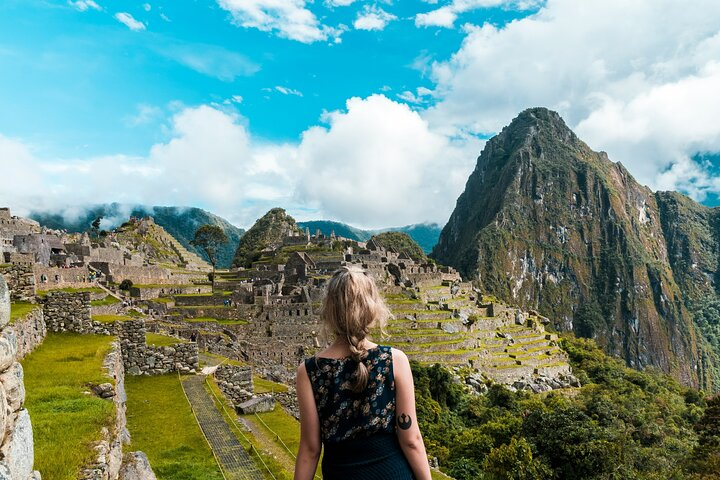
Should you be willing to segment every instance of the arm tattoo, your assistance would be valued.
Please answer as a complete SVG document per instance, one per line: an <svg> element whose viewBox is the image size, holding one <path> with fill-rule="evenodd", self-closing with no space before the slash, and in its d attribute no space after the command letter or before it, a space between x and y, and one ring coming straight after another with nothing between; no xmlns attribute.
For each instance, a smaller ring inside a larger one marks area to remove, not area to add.
<svg viewBox="0 0 720 480"><path fill-rule="evenodd" d="M412 418L404 413L398 418L397 419L397 424L401 429L406 430L410 429L410 428L412 424Z"/></svg>

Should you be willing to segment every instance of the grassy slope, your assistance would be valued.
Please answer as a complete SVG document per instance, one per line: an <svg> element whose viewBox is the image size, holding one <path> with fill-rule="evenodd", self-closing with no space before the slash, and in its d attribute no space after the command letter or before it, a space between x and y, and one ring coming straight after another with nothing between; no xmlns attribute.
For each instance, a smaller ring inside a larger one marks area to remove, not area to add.
<svg viewBox="0 0 720 480"><path fill-rule="evenodd" d="M176 375L166 375L151 377L126 377L128 427L132 439L131 450L140 450L146 453L159 480L167 479L200 480L222 480L222 475L195 419Z"/></svg>
<svg viewBox="0 0 720 480"><path fill-rule="evenodd" d="M41 308L41 306L37 304L33 304L28 302L13 302L11 305L11 312L10 321L13 322L16 320L24 317L32 311L37 308Z"/></svg>
<svg viewBox="0 0 720 480"><path fill-rule="evenodd" d="M88 383L97 384L110 381L102 369L102 362L110 348L111 337L102 336L50 333L40 347L23 360L26 392L26 406L32 419L35 448L35 468L39 470L44 480L64 480L74 479L82 465L91 460L94 452L88 447L90 443L99 439L101 427L111 425L114 414L113 403L88 394Z"/></svg>

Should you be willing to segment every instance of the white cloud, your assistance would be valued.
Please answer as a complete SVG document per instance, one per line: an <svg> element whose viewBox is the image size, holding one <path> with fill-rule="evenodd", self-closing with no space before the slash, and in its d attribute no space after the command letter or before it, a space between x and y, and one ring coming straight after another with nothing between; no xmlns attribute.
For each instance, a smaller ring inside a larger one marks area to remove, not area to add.
<svg viewBox="0 0 720 480"><path fill-rule="evenodd" d="M275 90L283 94L284 95L290 95L302 97L304 95L300 91L293 89L281 86L277 86L276 85Z"/></svg>
<svg viewBox="0 0 720 480"><path fill-rule="evenodd" d="M242 118L232 113L204 105L180 110L172 119L167 129L171 136L169 140L155 145L144 156L112 155L82 159L40 159L22 142L0 138L0 156L3 160L3 173L24 181L9 182L0 192L0 205L8 205L21 212L36 209L60 210L67 207L113 201L132 204L190 205L204 207L246 228L273 206L282 206L307 218L333 218L367 227L385 227L425 221L444 222L473 167L478 143L465 149L429 129L428 124L405 104L395 102L380 94L363 99L354 98L347 101L347 110L330 112L323 117L327 125L307 128L298 144L265 143L251 137Z"/></svg>
<svg viewBox="0 0 720 480"><path fill-rule="evenodd" d="M149 3L145 3L144 5L143 3L143 7L146 12L150 12L152 8L152 7Z"/></svg>
<svg viewBox="0 0 720 480"><path fill-rule="evenodd" d="M163 13L161 13L160 16L160 18L166 22L171 22L171 21L167 15Z"/></svg>
<svg viewBox="0 0 720 480"><path fill-rule="evenodd" d="M114 15L114 18L121 23L122 23L132 30L135 31L145 30L146 28L145 24L135 19L131 14L124 12L119 12Z"/></svg>
<svg viewBox="0 0 720 480"><path fill-rule="evenodd" d="M358 0L327 0L324 2L326 6L332 7L342 7L349 6Z"/></svg>
<svg viewBox="0 0 720 480"><path fill-rule="evenodd" d="M311 43L331 39L338 42L343 29L322 25L314 14L307 8L305 0L217 0L218 5L232 15L233 21L236 25L246 28L255 28L262 31L275 32L281 37L305 43Z"/></svg>
<svg viewBox="0 0 720 480"><path fill-rule="evenodd" d="M137 112L133 115L127 117L125 121L126 125L133 127L147 124L159 118L162 114L162 110L155 106L144 104L137 105Z"/></svg>
<svg viewBox="0 0 720 480"><path fill-rule="evenodd" d="M653 188L681 188L702 199L702 192L717 187L705 168L692 162L695 152L720 152L720 105L717 93L720 89L720 31L720 3L712 0L699 0L689 9L686 3L670 0L639 0L632 2L621 0L550 0L538 13L498 28L488 25L470 28L461 48L446 62L434 64L432 77L437 84L435 90L439 103L422 114L433 127L449 135L460 133L496 133L521 110L534 106L545 106L559 111L572 128L594 148L607 151L611 159L622 162L642 182ZM693 191L692 182L701 186Z"/></svg>
<svg viewBox="0 0 720 480"><path fill-rule="evenodd" d="M326 218L334 218L364 227L375 227L427 221L445 222L474 165L474 158L479 144L467 145L461 148L431 130L421 116L404 104L395 102L382 95L374 95L365 99L353 98L347 101L347 111L327 113L328 127L313 127L304 132L299 146L293 174L299 177L296 186L300 203L316 207Z"/></svg>
<svg viewBox="0 0 720 480"><path fill-rule="evenodd" d="M515 10L528 10L537 7L543 3L543 0L452 0L449 4L429 12L417 14L415 18L415 24L419 27L436 27L453 28L458 16L463 13L474 10L483 8L500 7ZM435 1L427 3L438 3Z"/></svg>
<svg viewBox="0 0 720 480"><path fill-rule="evenodd" d="M357 17L353 24L354 28L360 30L366 30L370 31L375 30L382 30L386 27L388 23L398 18L397 17L383 10L375 5L366 5L360 13L359 11Z"/></svg>
<svg viewBox="0 0 720 480"><path fill-rule="evenodd" d="M230 82L241 76L252 76L260 70L260 66L243 55L216 45L188 43L172 40L161 42L156 42L151 47L160 54L177 62L197 72L214 77L223 81Z"/></svg>
<svg viewBox="0 0 720 480"><path fill-rule="evenodd" d="M83 12L92 9L99 11L103 9L93 0L78 0L76 1L68 0L68 4L73 7L79 11Z"/></svg>

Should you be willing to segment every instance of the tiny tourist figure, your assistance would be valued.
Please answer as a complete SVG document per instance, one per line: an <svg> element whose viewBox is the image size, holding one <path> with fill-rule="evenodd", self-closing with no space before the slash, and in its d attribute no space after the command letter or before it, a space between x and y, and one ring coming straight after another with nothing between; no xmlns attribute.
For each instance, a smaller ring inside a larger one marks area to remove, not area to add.
<svg viewBox="0 0 720 480"><path fill-rule="evenodd" d="M407 356L399 350L371 342L367 337L371 328L382 328L391 314L380 295L373 279L358 267L343 267L336 271L330 281L321 314L325 329L335 338L330 346L299 364L297 375L297 395L300 409L301 437L294 476L295 480L313 479L323 447L322 473L325 480L371 480L429 480L431 476L424 444L417 422L413 380Z"/></svg>

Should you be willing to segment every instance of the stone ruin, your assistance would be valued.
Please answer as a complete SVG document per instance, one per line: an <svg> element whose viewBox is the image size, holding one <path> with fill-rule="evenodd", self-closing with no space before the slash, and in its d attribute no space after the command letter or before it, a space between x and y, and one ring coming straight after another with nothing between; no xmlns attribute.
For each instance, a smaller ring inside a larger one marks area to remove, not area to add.
<svg viewBox="0 0 720 480"><path fill-rule="evenodd" d="M4 279L0 275L0 479L14 480L39 479L41 474L33 470L34 456L34 446L31 420L28 411L24 408L25 394L23 371L21 364L17 361L18 339L14 328L9 325L10 317L10 293Z"/></svg>

